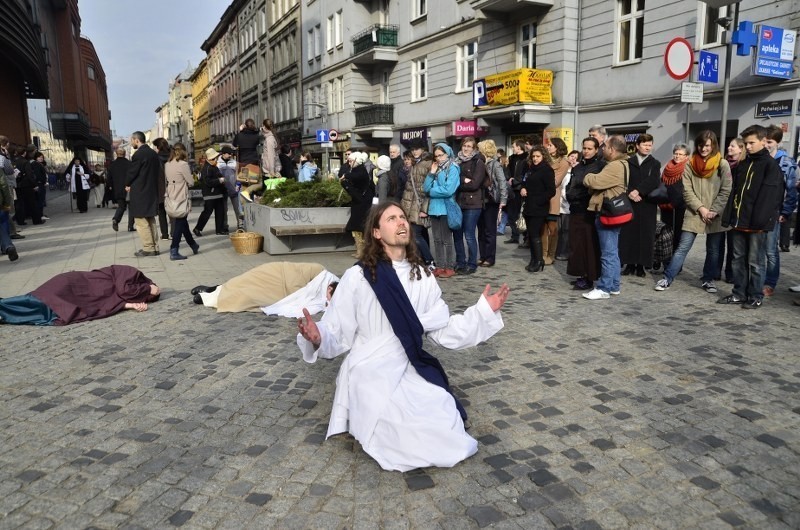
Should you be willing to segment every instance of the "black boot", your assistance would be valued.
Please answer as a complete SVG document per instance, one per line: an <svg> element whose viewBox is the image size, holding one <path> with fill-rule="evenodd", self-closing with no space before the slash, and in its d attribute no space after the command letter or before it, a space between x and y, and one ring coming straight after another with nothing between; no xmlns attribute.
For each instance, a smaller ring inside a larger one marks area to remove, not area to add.
<svg viewBox="0 0 800 530"><path fill-rule="evenodd" d="M542 239L538 237L534 238L531 238L530 241L531 248L533 252L533 258L529 267L531 268L525 268L530 272L535 272L542 271L544 268L543 252Z"/></svg>

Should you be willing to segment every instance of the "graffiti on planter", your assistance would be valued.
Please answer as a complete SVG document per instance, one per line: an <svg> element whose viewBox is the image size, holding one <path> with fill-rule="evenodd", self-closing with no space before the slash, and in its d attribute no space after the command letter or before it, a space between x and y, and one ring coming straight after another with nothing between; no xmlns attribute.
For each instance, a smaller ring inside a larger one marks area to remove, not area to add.
<svg viewBox="0 0 800 530"><path fill-rule="evenodd" d="M281 215L283 220L289 222L297 224L314 224L309 211L300 209L295 210L291 210L281 209Z"/></svg>

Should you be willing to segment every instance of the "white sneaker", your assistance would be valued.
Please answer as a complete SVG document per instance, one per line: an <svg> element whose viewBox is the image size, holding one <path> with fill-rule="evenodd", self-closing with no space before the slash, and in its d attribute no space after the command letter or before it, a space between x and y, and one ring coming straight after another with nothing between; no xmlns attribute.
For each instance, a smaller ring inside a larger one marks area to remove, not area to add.
<svg viewBox="0 0 800 530"><path fill-rule="evenodd" d="M664 291L668 289L670 285L666 278L662 278L656 284L655 283L654 290L659 291Z"/></svg>
<svg viewBox="0 0 800 530"><path fill-rule="evenodd" d="M620 295L621 291L617 290L618 291L610 291L609 294L614 296L619 295Z"/></svg>
<svg viewBox="0 0 800 530"><path fill-rule="evenodd" d="M587 299L592 300L609 299L610 297L609 293L596 288L591 291L587 293L583 293L582 296Z"/></svg>
<svg viewBox="0 0 800 530"><path fill-rule="evenodd" d="M796 285L788 288L790 292L800 293L800 285Z"/></svg>

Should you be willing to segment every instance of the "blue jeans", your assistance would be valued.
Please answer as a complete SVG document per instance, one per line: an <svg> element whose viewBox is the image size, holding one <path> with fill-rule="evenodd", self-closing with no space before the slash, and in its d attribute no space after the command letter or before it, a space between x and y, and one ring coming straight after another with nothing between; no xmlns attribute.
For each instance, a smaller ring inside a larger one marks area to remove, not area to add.
<svg viewBox="0 0 800 530"><path fill-rule="evenodd" d="M706 256L701 281L706 282L713 281L719 272L721 255L720 254L720 241L724 241L725 232L719 232L717 233L711 233L706 235ZM697 236L694 232L683 231L680 240L668 265L664 271L664 276L670 284L680 272L683 266L685 260Z"/></svg>
<svg viewBox="0 0 800 530"><path fill-rule="evenodd" d="M453 231L454 242L456 258L456 268L462 268L467 267L473 270L477 269L477 264L478 246L476 234L478 222L482 209L462 209L463 218L461 230L457 230ZM469 256L465 256L464 244L465 239Z"/></svg>
<svg viewBox="0 0 800 530"><path fill-rule="evenodd" d="M601 223L598 216L595 220L595 224L597 231L600 249L600 254L601 270L600 277L596 283L596 288L608 293L613 292L620 291L620 277L621 271L618 242L621 227L607 227Z"/></svg>
<svg viewBox="0 0 800 530"><path fill-rule="evenodd" d="M766 250L767 232L761 232L750 233L732 230L732 249L733 253L732 264L734 285L732 293L738 298L745 300L762 299L766 265Z"/></svg>
<svg viewBox="0 0 800 530"><path fill-rule="evenodd" d="M426 264L429 264L434 261L430 248L424 236L425 227L419 224L411 223L411 225L414 231L415 241L420 253Z"/></svg>
<svg viewBox="0 0 800 530"><path fill-rule="evenodd" d="M780 273L780 259L779 242L782 223L776 223L775 228L771 231L767 233L766 240L766 272L764 284L774 289L777 285Z"/></svg>
<svg viewBox="0 0 800 530"><path fill-rule="evenodd" d="M10 237L9 213L5 211L0 211L0 250L4 253L8 248L13 246L13 243Z"/></svg>
<svg viewBox="0 0 800 530"><path fill-rule="evenodd" d="M505 229L507 225L509 220L508 213L504 210L501 215L500 222L498 225L497 229L497 233L498 235L502 235L505 233Z"/></svg>

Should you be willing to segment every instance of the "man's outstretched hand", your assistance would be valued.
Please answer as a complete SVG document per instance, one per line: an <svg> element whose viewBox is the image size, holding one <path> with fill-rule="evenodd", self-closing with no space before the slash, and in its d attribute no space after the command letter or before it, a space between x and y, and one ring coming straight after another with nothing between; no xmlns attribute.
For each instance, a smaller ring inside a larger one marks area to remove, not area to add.
<svg viewBox="0 0 800 530"><path fill-rule="evenodd" d="M303 314L304 316L298 319L298 331L303 337L303 338L312 343L315 349L320 348L321 338L318 326L317 326L308 310L303 307Z"/></svg>
<svg viewBox="0 0 800 530"><path fill-rule="evenodd" d="M487 284L482 294L485 297L491 308L495 312L502 308L508 297L510 290L505 282L494 294L490 294L491 290L490 284Z"/></svg>
<svg viewBox="0 0 800 530"><path fill-rule="evenodd" d="M142 312L147 310L149 308L148 307L147 303L143 302L139 302L133 303L129 302L125 304L125 309L132 309L138 312Z"/></svg>

